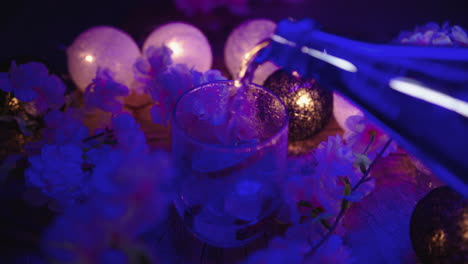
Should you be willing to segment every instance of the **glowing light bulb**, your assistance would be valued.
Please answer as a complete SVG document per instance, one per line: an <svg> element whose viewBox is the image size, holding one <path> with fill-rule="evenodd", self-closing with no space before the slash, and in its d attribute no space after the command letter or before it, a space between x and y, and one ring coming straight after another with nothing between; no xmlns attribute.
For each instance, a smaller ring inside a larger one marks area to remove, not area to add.
<svg viewBox="0 0 468 264"><path fill-rule="evenodd" d="M351 116L356 115L364 116L364 113L356 106L350 102L341 95L335 92L333 94L333 113L336 120L339 125L342 129L346 131L349 130L346 125L346 119Z"/></svg>
<svg viewBox="0 0 468 264"><path fill-rule="evenodd" d="M178 22L168 23L157 28L148 36L143 45L143 54L150 46L160 47L164 44L173 51L171 58L175 64L181 63L182 64L186 64L189 68L193 68L198 71L203 72L211 69L212 61L212 53L210 45L204 34L197 28L189 24Z"/></svg>
<svg viewBox="0 0 468 264"><path fill-rule="evenodd" d="M309 94L304 92L302 92L302 93L297 100L296 103L299 107L307 107L311 104L313 104L313 102Z"/></svg>
<svg viewBox="0 0 468 264"><path fill-rule="evenodd" d="M239 71L242 63L245 58L246 54L260 42L272 36L276 28L276 24L272 21L267 19L253 19L245 22L236 27L229 36L226 43L224 51L224 57L226 65L233 78L237 77ZM275 71L280 68L270 62L266 62L258 67L254 75L253 82L257 84L263 85L263 82Z"/></svg>
<svg viewBox="0 0 468 264"><path fill-rule="evenodd" d="M86 61L90 63L92 63L94 61L94 57L91 55L86 55L85 58Z"/></svg>
<svg viewBox="0 0 468 264"><path fill-rule="evenodd" d="M103 67L108 68L115 74L114 79L118 82L123 84L131 88L134 79L133 66L136 60L141 54L137 45L129 35L115 28L107 26L97 26L89 29L78 36L67 50L67 54L68 70L74 82L80 90L84 91L95 77L98 67Z"/></svg>
<svg viewBox="0 0 468 264"><path fill-rule="evenodd" d="M181 45L179 43L175 42L170 42L166 45L172 50L173 53L172 54L173 57L179 57L183 55L183 49Z"/></svg>

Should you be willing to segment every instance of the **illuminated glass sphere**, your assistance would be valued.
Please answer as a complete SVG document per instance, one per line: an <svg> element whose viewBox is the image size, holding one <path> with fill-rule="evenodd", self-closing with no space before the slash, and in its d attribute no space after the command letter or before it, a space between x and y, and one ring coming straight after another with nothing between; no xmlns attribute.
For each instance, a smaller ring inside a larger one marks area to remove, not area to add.
<svg viewBox="0 0 468 264"><path fill-rule="evenodd" d="M468 257L468 200L460 194L447 186L443 186L434 189L421 199L416 205L411 216L410 225L410 236L414 251L422 263L467 263Z"/></svg>
<svg viewBox="0 0 468 264"><path fill-rule="evenodd" d="M118 29L107 26L97 26L89 29L78 36L67 50L68 70L74 82L80 90L84 91L95 77L98 67L104 67L110 69L114 74L114 80L127 86L130 87L134 79L133 66L136 60L141 54L137 45L133 39L126 33Z"/></svg>
<svg viewBox="0 0 468 264"><path fill-rule="evenodd" d="M334 91L333 96L333 113L336 120L339 125L343 130L347 131L348 129L346 126L346 119L351 116L355 115L359 115L364 116L364 113L356 106L346 99L341 95Z"/></svg>
<svg viewBox="0 0 468 264"><path fill-rule="evenodd" d="M281 70L278 70L268 77L263 86L267 88L280 97L287 109L289 114L289 126L288 139L290 142L304 140L312 137L322 130L329 121L332 114L333 104L332 92L319 87L315 79L304 79Z"/></svg>
<svg viewBox="0 0 468 264"><path fill-rule="evenodd" d="M160 47L164 45L171 49L172 53L171 57L174 64L186 64L189 68L193 68L198 71L203 72L211 69L213 57L210 45L206 37L199 29L192 25L180 22L173 22L161 26L157 28L148 36L143 45L143 55L150 46Z"/></svg>
<svg viewBox="0 0 468 264"><path fill-rule="evenodd" d="M225 63L230 73L233 78L237 77L238 73L241 69L241 65L247 53L260 42L270 37L274 32L276 28L276 24L272 21L267 19L253 19L245 22L235 28L229 36L225 45L224 54ZM253 82L260 85L274 72L279 68L271 62L266 62L259 66L255 72Z"/></svg>

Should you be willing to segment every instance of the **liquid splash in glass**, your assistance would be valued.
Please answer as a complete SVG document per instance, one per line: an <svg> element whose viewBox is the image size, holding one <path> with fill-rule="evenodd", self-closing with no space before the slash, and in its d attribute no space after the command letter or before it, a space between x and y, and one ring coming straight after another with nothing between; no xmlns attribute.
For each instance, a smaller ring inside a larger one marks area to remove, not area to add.
<svg viewBox="0 0 468 264"><path fill-rule="evenodd" d="M227 140L225 142L227 143L231 140L235 140L235 142L245 142L238 135L239 126L237 125L238 119L245 115L242 111L243 106L248 98L247 99L249 87L252 83L255 71L259 65L254 59L258 56L259 52L270 44L270 40L264 40L258 44L250 51L245 55L239 72L234 81L234 85L231 89L231 94L234 93L234 96L230 97L226 105L227 117L227 123L225 135Z"/></svg>
<svg viewBox="0 0 468 264"><path fill-rule="evenodd" d="M177 210L187 227L200 239L214 246L227 247L234 247L243 245L259 236L268 225L281 202L280 186L285 175L287 150L288 116L285 106L277 96L260 86L250 83L256 65L252 62L258 51L265 46L261 46L245 61L244 70L236 81L227 81L208 83L186 93L176 105L172 120L172 151L177 171L178 197L174 200Z"/></svg>

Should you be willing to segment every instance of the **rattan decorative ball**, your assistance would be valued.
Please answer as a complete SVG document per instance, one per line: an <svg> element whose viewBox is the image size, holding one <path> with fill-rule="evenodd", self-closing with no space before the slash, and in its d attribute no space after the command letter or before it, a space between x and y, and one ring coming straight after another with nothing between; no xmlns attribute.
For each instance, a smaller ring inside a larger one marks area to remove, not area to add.
<svg viewBox="0 0 468 264"><path fill-rule="evenodd" d="M307 139L313 136L323 129L330 119L333 109L333 96L331 91L320 88L315 79L305 79L290 74L282 70L278 70L270 75L264 83L264 86L280 97L288 109L290 121L289 124L289 141L297 141Z"/></svg>
<svg viewBox="0 0 468 264"><path fill-rule="evenodd" d="M411 217L410 228L410 235L414 250L416 254L423 263L468 263L468 200L451 188L445 186L434 189L419 201L416 206Z"/></svg>

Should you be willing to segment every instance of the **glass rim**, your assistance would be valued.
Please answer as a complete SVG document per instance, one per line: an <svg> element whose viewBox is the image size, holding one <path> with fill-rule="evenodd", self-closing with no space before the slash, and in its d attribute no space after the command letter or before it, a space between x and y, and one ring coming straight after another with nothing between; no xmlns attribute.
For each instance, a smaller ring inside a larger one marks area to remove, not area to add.
<svg viewBox="0 0 468 264"><path fill-rule="evenodd" d="M276 99L282 105L285 112L285 118L284 122L280 128L271 136L262 141L257 144L248 146L224 146L217 144L204 142L200 140L195 138L187 133L180 125L176 116L177 109L180 103L186 96L204 88L209 85L220 84L227 85L225 84L233 85L234 81L232 80L220 80L201 84L185 92L178 98L174 107L171 114L171 119L172 129L178 129L179 133L191 142L200 145L204 147L221 151L230 151L234 150L237 152L248 152L254 149L261 149L268 146L272 142L276 141L284 133L288 134L289 117L287 109L283 101L278 96L268 89L260 85L258 85L250 82L249 86L253 86L263 90Z"/></svg>

